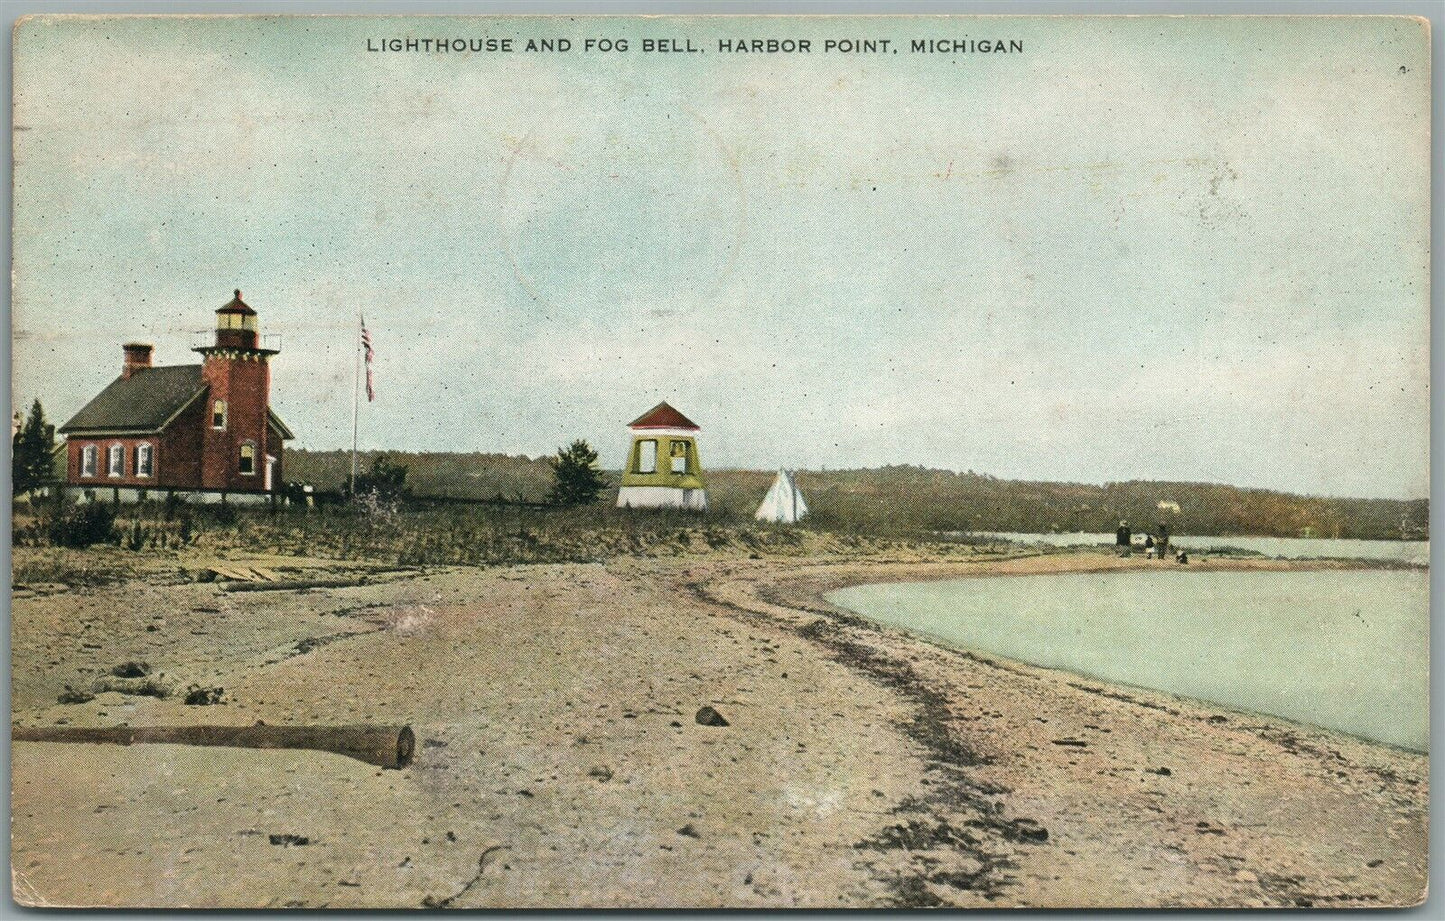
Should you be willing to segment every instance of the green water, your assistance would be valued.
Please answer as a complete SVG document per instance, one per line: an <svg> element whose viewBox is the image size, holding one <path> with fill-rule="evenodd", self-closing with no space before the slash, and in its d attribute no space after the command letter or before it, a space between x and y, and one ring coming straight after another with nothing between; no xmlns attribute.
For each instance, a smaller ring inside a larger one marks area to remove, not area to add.
<svg viewBox="0 0 1445 921"><path fill-rule="evenodd" d="M1180 569L1166 571L976 578L926 583L860 585L831 593L830 601L877 621L901 627L957 647L980 650L1039 665L1220 703L1228 707L1270 714L1421 751L1428 751L1428 574L1422 571L1200 572Z"/></svg>

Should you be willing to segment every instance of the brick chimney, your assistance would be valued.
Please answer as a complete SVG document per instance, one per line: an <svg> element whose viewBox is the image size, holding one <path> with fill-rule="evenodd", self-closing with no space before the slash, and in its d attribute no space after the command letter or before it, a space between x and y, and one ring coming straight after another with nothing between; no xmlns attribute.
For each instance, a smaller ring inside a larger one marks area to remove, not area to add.
<svg viewBox="0 0 1445 921"><path fill-rule="evenodd" d="M125 343L123 347L124 356L122 374L122 379L128 379L136 370L152 367L152 352L153 348L152 344L134 343Z"/></svg>

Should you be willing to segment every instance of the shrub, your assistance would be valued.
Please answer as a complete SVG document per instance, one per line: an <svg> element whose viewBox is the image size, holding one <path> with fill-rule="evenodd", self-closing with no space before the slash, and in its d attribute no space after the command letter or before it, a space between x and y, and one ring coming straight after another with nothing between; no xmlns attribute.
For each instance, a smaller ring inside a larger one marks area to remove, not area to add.
<svg viewBox="0 0 1445 921"><path fill-rule="evenodd" d="M132 522L131 526L126 533L123 540L123 545L125 549L135 552L145 549L150 538L150 532L138 519Z"/></svg>
<svg viewBox="0 0 1445 921"><path fill-rule="evenodd" d="M371 497L374 504L387 505L394 505L410 496L406 483L408 466L390 461L384 454L375 459L368 470L357 475L355 479L355 498Z"/></svg>
<svg viewBox="0 0 1445 921"><path fill-rule="evenodd" d="M115 524L116 511L113 506L105 503L92 502L65 509L50 521L47 528L49 540L53 545L80 548L99 543L114 543L117 539Z"/></svg>
<svg viewBox="0 0 1445 921"><path fill-rule="evenodd" d="M187 513L180 516L179 523L177 529L177 536L179 541L182 546L190 544L193 538L194 529L193 520L190 514Z"/></svg>

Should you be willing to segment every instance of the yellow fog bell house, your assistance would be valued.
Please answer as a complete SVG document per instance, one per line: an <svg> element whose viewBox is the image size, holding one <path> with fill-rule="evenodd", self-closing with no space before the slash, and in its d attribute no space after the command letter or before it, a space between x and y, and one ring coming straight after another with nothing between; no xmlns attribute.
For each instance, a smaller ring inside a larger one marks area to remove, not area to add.
<svg viewBox="0 0 1445 921"><path fill-rule="evenodd" d="M623 508L677 508L705 512L707 505L705 487L697 449L698 426L666 402L662 402L629 424L631 443L616 506Z"/></svg>

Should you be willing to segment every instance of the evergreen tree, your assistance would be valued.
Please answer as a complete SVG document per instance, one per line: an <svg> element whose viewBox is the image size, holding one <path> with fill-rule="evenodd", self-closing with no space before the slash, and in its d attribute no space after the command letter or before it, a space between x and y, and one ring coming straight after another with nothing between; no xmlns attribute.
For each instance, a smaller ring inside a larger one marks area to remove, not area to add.
<svg viewBox="0 0 1445 921"><path fill-rule="evenodd" d="M47 423L40 401L36 399L28 416L12 438L12 495L21 495L53 479L52 464L52 455L56 446L54 425Z"/></svg>
<svg viewBox="0 0 1445 921"><path fill-rule="evenodd" d="M567 448L558 450L556 455L548 459L556 480L548 498L549 503L564 506L576 506L592 503L607 484L597 465L598 453L585 440L577 439Z"/></svg>

